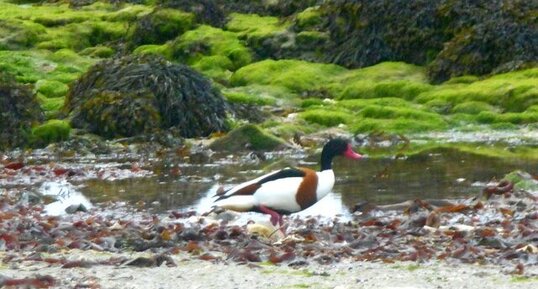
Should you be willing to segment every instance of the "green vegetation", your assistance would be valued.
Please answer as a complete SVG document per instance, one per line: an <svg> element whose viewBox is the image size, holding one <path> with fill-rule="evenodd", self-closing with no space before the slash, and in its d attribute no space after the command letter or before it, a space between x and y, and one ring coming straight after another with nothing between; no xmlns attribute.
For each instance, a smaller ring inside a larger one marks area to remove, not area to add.
<svg viewBox="0 0 538 289"><path fill-rule="evenodd" d="M31 138L32 143L39 146L43 146L51 143L66 140L68 139L70 134L71 128L68 122L63 120L53 119L33 128Z"/></svg>
<svg viewBox="0 0 538 289"><path fill-rule="evenodd" d="M534 276L528 277L530 276L512 276L510 280L512 282L518 283L521 282L536 282L538 281L538 277Z"/></svg>
<svg viewBox="0 0 538 289"><path fill-rule="evenodd" d="M50 98L42 96L41 94L37 94L37 99L47 119L52 119L58 117L64 105L65 97L54 97Z"/></svg>
<svg viewBox="0 0 538 289"><path fill-rule="evenodd" d="M478 114L484 111L494 112L495 111L495 107L487 103L479 101L467 101L469 102L464 102L456 105L452 108L452 112L454 113L458 113L473 114L473 115Z"/></svg>
<svg viewBox="0 0 538 289"><path fill-rule="evenodd" d="M242 86L252 84L260 84L278 86L286 88L295 93L301 93L309 91L318 90L330 84L330 80L335 76L342 73L347 70L337 65L313 63L297 60L264 60L241 68L232 75L231 80L232 86Z"/></svg>
<svg viewBox="0 0 538 289"><path fill-rule="evenodd" d="M538 182L532 178L532 176L527 173L520 171L514 171L504 177L504 179L511 181L514 185L515 188L518 189L529 191L537 192L538 190Z"/></svg>
<svg viewBox="0 0 538 289"><path fill-rule="evenodd" d="M174 38L191 29L193 26L195 19L194 14L174 9L168 9L156 9L151 13L141 18L136 25L129 37L135 46L146 44L156 44L163 43Z"/></svg>
<svg viewBox="0 0 538 289"><path fill-rule="evenodd" d="M199 71L220 82L227 82L231 72L251 62L252 58L250 50L243 45L235 33L230 32L206 25L202 25L197 28L186 32L172 41L162 46L148 46L135 50L136 53L145 53L160 54L169 59L188 64Z"/></svg>
<svg viewBox="0 0 538 289"><path fill-rule="evenodd" d="M214 141L210 146L211 149L222 151L233 151L233 152L245 150L273 150L285 147L285 141L274 136L261 129L260 127L251 124L247 124L231 131L225 136Z"/></svg>
<svg viewBox="0 0 538 289"><path fill-rule="evenodd" d="M61 97L65 96L68 90L68 86L66 84L56 80L40 80L35 83L35 88L37 92L43 94L45 97L50 98Z"/></svg>
<svg viewBox="0 0 538 289"><path fill-rule="evenodd" d="M464 15L460 27L449 16L461 7L455 2L442 7L435 1L429 4L418 3L416 7L402 7L395 3L384 11L370 10L388 0L360 1L346 8L335 3L326 3L315 7L316 1L277 4L258 1L247 6L229 2L218 7L211 2L193 6L186 2L164 1L157 6L154 1L145 1L143 5L124 3L97 2L74 9L65 3L30 4L20 5L0 0L0 70L13 76L18 83L26 85L48 120L65 116L64 104L70 87L95 64L105 59L114 63L113 56L133 54L137 57L151 57L162 56L173 64L185 64L209 77L229 103L227 121L239 124L250 121L276 135L288 138L297 133L313 133L333 126L351 133L400 133L407 134L450 130L471 131L484 129L511 130L525 126L538 128L538 69L529 60L532 55L526 47L521 48L524 59L509 63L510 57L505 52L493 55L488 51L513 45L504 40L498 43L492 38L485 39L485 51L477 51L477 32L483 32L490 36L496 33L485 28L499 27L487 18L482 27L471 23L479 16ZM155 116L161 112L152 103L156 98L140 91L123 92L103 90L97 93L96 103L90 108L78 103L80 112L88 114L93 126L81 126L109 137L149 132L162 128L163 118ZM442 32L436 31L439 27L417 31L413 21L407 27L395 26L390 19L380 22L374 15L400 15L403 22L415 19L425 4L432 8L435 15L427 15L425 20L440 21ZM518 23L505 22L508 35L521 35L528 28L516 29L528 20L529 12L523 8ZM113 112L125 121L122 125L107 117L100 119L93 115ZM161 78L157 84L145 78L144 83L160 91L168 89ZM147 127L134 115L135 110L149 114ZM469 10L479 15L494 8L494 4L487 4L483 11L472 5ZM124 126L131 117L139 122L124 131L116 131L117 126ZM481 71L475 61L489 57L485 68ZM252 110L260 115L256 118L248 118ZM512 71L489 76L491 71ZM28 135L33 124L24 126ZM370 28L381 34L370 36ZM386 61L392 59L403 59L409 62ZM141 104L147 104L149 111L142 109ZM96 125L104 125L104 130L97 130ZM445 41L451 41L449 46L440 45ZM125 112L111 109L115 105ZM518 5L506 9L513 11Z"/></svg>
<svg viewBox="0 0 538 289"><path fill-rule="evenodd" d="M304 30L308 30L314 28L323 23L324 20L318 7L310 7L296 15L296 24L300 29Z"/></svg>
<svg viewBox="0 0 538 289"><path fill-rule="evenodd" d="M329 127L332 126L337 126L341 124L347 124L351 122L353 118L352 114L348 113L344 111L325 109L312 109L304 112L300 114L302 118L311 123L314 123Z"/></svg>
<svg viewBox="0 0 538 289"><path fill-rule="evenodd" d="M433 89L429 91L421 93L416 100L421 103L425 103L432 100L442 100L453 106L466 102L473 101L480 101L491 105L500 107L502 110L512 112L521 112L533 105L538 103L538 87L536 84L538 80L538 68L534 68L525 70L496 75L492 77L466 84L457 83L453 84L449 82L443 85L437 86Z"/></svg>
<svg viewBox="0 0 538 289"><path fill-rule="evenodd" d="M236 32L239 37L246 40L253 45L260 44L263 40L275 35L275 34L284 32L290 24L283 23L279 18L268 16L263 17L256 14L249 14L231 13L229 22L226 25L226 29L233 32Z"/></svg>
<svg viewBox="0 0 538 289"><path fill-rule="evenodd" d="M227 90L229 91L224 91L223 93L228 102L233 103L237 103L253 105L271 105L275 103L277 101L273 98L269 97L258 96L238 91Z"/></svg>
<svg viewBox="0 0 538 289"><path fill-rule="evenodd" d="M97 58L107 58L112 56L115 52L116 51L112 48L107 46L99 45L98 46L90 47L86 48L78 53L83 56L87 56Z"/></svg>

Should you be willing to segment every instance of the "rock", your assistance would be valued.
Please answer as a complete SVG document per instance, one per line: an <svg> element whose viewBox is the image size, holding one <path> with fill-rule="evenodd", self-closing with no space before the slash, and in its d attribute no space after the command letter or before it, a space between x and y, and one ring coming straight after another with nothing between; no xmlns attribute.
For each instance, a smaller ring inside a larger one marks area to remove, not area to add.
<svg viewBox="0 0 538 289"><path fill-rule="evenodd" d="M256 125L248 124L231 131L231 132L210 144L210 148L217 151L229 151L233 152L249 150L253 150L270 151L284 148L290 146L287 142L266 132Z"/></svg>
<svg viewBox="0 0 538 289"><path fill-rule="evenodd" d="M71 205L64 209L67 214L73 214L77 212L86 212L88 211L86 207L82 204L75 204Z"/></svg>
<svg viewBox="0 0 538 289"><path fill-rule="evenodd" d="M44 114L37 100L29 87L17 83L14 77L3 72L0 73L0 149L11 148L27 144L29 135L28 132L33 124L44 119Z"/></svg>

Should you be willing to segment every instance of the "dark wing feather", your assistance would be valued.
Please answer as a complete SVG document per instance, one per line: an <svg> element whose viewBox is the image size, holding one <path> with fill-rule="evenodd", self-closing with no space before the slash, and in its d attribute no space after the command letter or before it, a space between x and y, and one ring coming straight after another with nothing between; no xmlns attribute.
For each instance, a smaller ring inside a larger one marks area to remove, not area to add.
<svg viewBox="0 0 538 289"><path fill-rule="evenodd" d="M255 193L263 184L268 182L273 181L280 179L292 177L303 177L307 174L303 170L296 168L286 168L271 174L270 174L254 183L248 185L240 184L216 195L217 199L214 201L216 201L228 198L232 196L243 195L251 195ZM237 190L232 193L229 193L234 190Z"/></svg>

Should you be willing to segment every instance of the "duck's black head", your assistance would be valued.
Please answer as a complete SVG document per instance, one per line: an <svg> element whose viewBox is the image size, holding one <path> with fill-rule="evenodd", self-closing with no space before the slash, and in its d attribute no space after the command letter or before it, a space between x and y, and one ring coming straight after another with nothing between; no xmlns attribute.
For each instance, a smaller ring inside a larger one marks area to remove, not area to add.
<svg viewBox="0 0 538 289"><path fill-rule="evenodd" d="M359 159L363 156L353 151L351 145L348 141L343 139L337 138L338 139L333 139L327 142L324 146L322 151L321 160L321 171L327 170L332 168L332 159L336 156L341 155L347 158L352 159Z"/></svg>

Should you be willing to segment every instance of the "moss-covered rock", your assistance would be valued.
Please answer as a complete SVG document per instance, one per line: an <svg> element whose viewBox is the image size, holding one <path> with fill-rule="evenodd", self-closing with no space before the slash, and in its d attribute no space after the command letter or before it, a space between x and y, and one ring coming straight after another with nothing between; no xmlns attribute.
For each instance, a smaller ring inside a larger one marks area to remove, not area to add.
<svg viewBox="0 0 538 289"><path fill-rule="evenodd" d="M0 69L14 75L17 81L23 83L34 83L40 80L52 80L61 82L67 84L74 80L94 62L94 60L82 57L71 51L62 50L52 53L45 51L40 51L31 50L27 51L0 51Z"/></svg>
<svg viewBox="0 0 538 289"><path fill-rule="evenodd" d="M169 60L173 60L171 47L167 44L159 45L151 44L147 44L149 45L142 45L136 48L133 52L134 55L152 55L161 56Z"/></svg>
<svg viewBox="0 0 538 289"><path fill-rule="evenodd" d="M26 86L17 83L14 77L9 75L4 72L0 71L0 150L21 146L27 143L31 128L33 124L43 120L43 113L30 88Z"/></svg>
<svg viewBox="0 0 538 289"><path fill-rule="evenodd" d="M351 111L359 111L364 108L368 106L394 107L399 108L412 108L418 106L408 101L400 98L390 97L385 98L360 99L343 100L336 103L337 106L342 107Z"/></svg>
<svg viewBox="0 0 538 289"><path fill-rule="evenodd" d="M538 191L538 180L534 179L529 173L521 171L514 171L504 176L503 180L504 179L507 180L513 183L514 184L514 188L518 190L523 190L528 192L537 193Z"/></svg>
<svg viewBox="0 0 538 289"><path fill-rule="evenodd" d="M504 111L513 112L521 112L533 105L538 103L538 88L535 83L538 81L537 68L501 74L465 85L457 84L450 84L442 85L428 91L422 93L415 99L421 103L426 103L433 100L443 100L452 107L465 102L478 101L499 107Z"/></svg>
<svg viewBox="0 0 538 289"><path fill-rule="evenodd" d="M167 41L175 38L186 31L191 29L194 23L195 18L194 14L174 9L161 9L157 8L151 13L138 20L134 29L130 36L133 46L139 46L145 44L161 44Z"/></svg>
<svg viewBox="0 0 538 289"><path fill-rule="evenodd" d="M181 136L187 137L206 136L214 132L227 130L225 119L224 101L219 91L213 88L208 80L195 71L185 66L171 63L160 57L149 55L139 57L134 56L105 60L95 65L81 78L72 86L66 100L66 110L73 116L73 125L77 127L88 128L107 137L121 135L135 135L155 128L160 124L161 128L175 128ZM95 122L106 127L106 131L101 130ZM158 111L158 116L152 117L154 111Z"/></svg>
<svg viewBox="0 0 538 289"><path fill-rule="evenodd" d="M5 25L0 24L0 39L7 41L11 50L14 45L23 48L36 45L40 49L56 50L66 48L78 51L82 49L104 43L113 42L125 36L129 26L129 22L134 20L145 13L149 12L150 8L139 5L116 6L101 2L78 9L72 9L65 5L56 4L44 5L32 5L30 10L26 7L5 2L0 2L0 17ZM4 31L10 34L4 39L2 35Z"/></svg>
<svg viewBox="0 0 538 289"><path fill-rule="evenodd" d="M347 70L343 73L334 77L333 83L330 87L331 93L341 99L370 98L393 97L412 99L421 93L432 89L431 85L427 84L424 69L420 67L400 62L384 62L372 66L359 69Z"/></svg>
<svg viewBox="0 0 538 289"><path fill-rule="evenodd" d="M51 98L43 96L43 95L38 93L37 98L47 120L52 119L54 119L60 117L62 109L64 105L65 99L65 97L55 97Z"/></svg>
<svg viewBox="0 0 538 289"><path fill-rule="evenodd" d="M283 42L279 40L275 41L272 38L276 37L285 33L290 24L283 21L276 17L268 16L260 16L256 14L246 14L232 13L229 20L225 26L227 30L237 33L238 37L246 41L248 45L259 57L264 58L275 54L274 50L281 49L278 47L272 47L275 46L286 45L287 39Z"/></svg>
<svg viewBox="0 0 538 289"><path fill-rule="evenodd" d="M251 84L259 84L280 86L289 89L290 91L300 93L320 89L330 83L334 76L340 74L346 70L338 65L313 63L296 60L264 60L244 67L234 73L231 78L231 84L234 86L243 86Z"/></svg>
<svg viewBox="0 0 538 289"><path fill-rule="evenodd" d="M347 112L341 110L321 109L311 109L304 112L300 113L300 117L308 122L312 123L319 124L326 127L337 126L341 124L348 124L353 120L353 115Z"/></svg>
<svg viewBox="0 0 538 289"><path fill-rule="evenodd" d="M477 121L481 123L487 124L500 123L525 124L533 124L538 122L538 113L534 112L510 113L498 113L490 111L481 111L477 116Z"/></svg>
<svg viewBox="0 0 538 289"><path fill-rule="evenodd" d="M50 120L42 124L32 128L32 132L31 139L33 144L37 146L43 146L52 143L67 140L69 136L71 129L68 121L55 119L54 120Z"/></svg>
<svg viewBox="0 0 538 289"><path fill-rule="evenodd" d="M99 45L98 46L90 47L84 49L84 50L80 51L80 55L93 57L98 58L108 58L114 55L116 51L112 48L107 46Z"/></svg>
<svg viewBox="0 0 538 289"><path fill-rule="evenodd" d="M296 42L297 46L302 47L308 47L321 46L325 44L328 40L328 36L326 33L315 31L302 31L296 34Z"/></svg>
<svg viewBox="0 0 538 289"><path fill-rule="evenodd" d="M438 121L431 122L427 120L417 120L405 118L386 119L368 118L361 118L350 125L350 130L354 133L373 133L378 132L407 133L420 133L445 130L447 126L446 122Z"/></svg>
<svg viewBox="0 0 538 289"><path fill-rule="evenodd" d="M266 132L256 125L248 124L231 131L226 135L218 139L211 143L210 148L214 150L220 151L239 152L237 151L251 150L270 151L272 150L281 149L287 145L285 141L274 136Z"/></svg>
<svg viewBox="0 0 538 289"><path fill-rule="evenodd" d="M40 35L44 33L45 29L42 25L36 24L30 21L25 21L17 19L0 19L0 50L17 50L22 49L29 48L35 44L38 40Z"/></svg>
<svg viewBox="0 0 538 289"><path fill-rule="evenodd" d="M250 94L240 91L228 90L223 92L224 95L228 102L232 103L236 103L252 105L268 105L275 104L276 100L274 98L255 95Z"/></svg>
<svg viewBox="0 0 538 289"><path fill-rule="evenodd" d="M188 31L169 44L170 49L173 59L190 65L199 69L202 73L209 72L214 73L219 71L221 76L226 74L227 71L233 71L248 64L252 61L252 56L250 50L243 45L235 33L205 25L202 25L196 29Z"/></svg>
<svg viewBox="0 0 538 289"><path fill-rule="evenodd" d="M35 83L35 88L37 92L43 95L48 98L63 97L67 94L68 88L66 84L56 80L40 80Z"/></svg>
<svg viewBox="0 0 538 289"><path fill-rule="evenodd" d="M325 18L319 8L319 6L315 7L310 7L301 12L296 15L296 25L299 29L304 30L315 30L325 23Z"/></svg>
<svg viewBox="0 0 538 289"><path fill-rule="evenodd" d="M496 111L495 107L487 103L478 101L468 101L470 102L465 102L458 104L452 108L452 112L455 113L476 114L478 114L483 111Z"/></svg>
<svg viewBox="0 0 538 289"><path fill-rule="evenodd" d="M157 0L156 3L163 7L170 8L179 9L183 11L193 13L196 17L196 22L199 22L211 25L211 26L220 27L224 24L226 16L224 11L218 1L212 0Z"/></svg>
<svg viewBox="0 0 538 289"><path fill-rule="evenodd" d="M260 16L256 14L247 14L233 13L229 15L230 19L226 24L225 28L230 31L235 32L241 37L248 40L255 39L258 41L269 37L277 33L282 32L289 26L277 17L265 16Z"/></svg>

